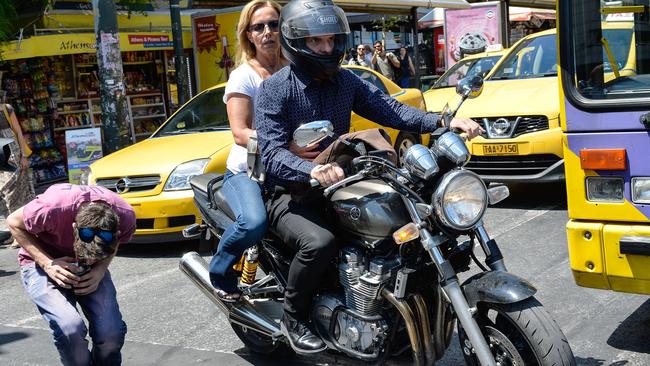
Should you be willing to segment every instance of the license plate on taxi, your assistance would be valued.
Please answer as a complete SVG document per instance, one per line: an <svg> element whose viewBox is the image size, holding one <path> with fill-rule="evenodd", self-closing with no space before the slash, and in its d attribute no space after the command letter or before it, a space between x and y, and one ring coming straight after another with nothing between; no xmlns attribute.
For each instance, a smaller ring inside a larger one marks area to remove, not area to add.
<svg viewBox="0 0 650 366"><path fill-rule="evenodd" d="M518 144L482 144L483 150L483 155L514 155L518 154Z"/></svg>

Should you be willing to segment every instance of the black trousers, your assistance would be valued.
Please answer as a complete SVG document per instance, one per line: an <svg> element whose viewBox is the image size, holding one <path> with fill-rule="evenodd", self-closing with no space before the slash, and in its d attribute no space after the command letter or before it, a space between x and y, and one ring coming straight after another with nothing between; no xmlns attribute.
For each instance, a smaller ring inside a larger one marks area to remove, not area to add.
<svg viewBox="0 0 650 366"><path fill-rule="evenodd" d="M303 197L299 200L294 200L288 192L275 191L266 202L269 226L274 233L289 246L296 250L296 254L291 262L285 294L284 311L296 319L301 320L307 320L312 299L331 261L336 255L338 249L334 233L325 216L325 199L318 192L309 197Z"/></svg>

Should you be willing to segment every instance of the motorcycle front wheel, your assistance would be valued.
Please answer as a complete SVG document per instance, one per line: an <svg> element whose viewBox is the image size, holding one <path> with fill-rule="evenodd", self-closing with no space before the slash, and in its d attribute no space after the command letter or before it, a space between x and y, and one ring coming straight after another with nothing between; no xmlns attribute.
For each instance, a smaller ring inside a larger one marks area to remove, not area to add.
<svg viewBox="0 0 650 366"><path fill-rule="evenodd" d="M527 366L531 365L546 366L576 365L575 360L567 339L557 324L539 302L532 297L516 303L505 304L482 303L478 305L478 311L475 318L482 332L488 343L498 365ZM481 365L472 349L471 343L462 327L458 321L458 332L462 352L467 364L473 366Z"/></svg>

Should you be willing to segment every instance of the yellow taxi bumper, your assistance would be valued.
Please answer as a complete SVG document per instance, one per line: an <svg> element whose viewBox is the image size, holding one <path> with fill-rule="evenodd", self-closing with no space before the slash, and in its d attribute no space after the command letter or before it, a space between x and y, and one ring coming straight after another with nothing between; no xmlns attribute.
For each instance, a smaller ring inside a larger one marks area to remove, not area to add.
<svg viewBox="0 0 650 366"><path fill-rule="evenodd" d="M124 198L134 209L136 216L136 230L131 242L135 243L152 242L159 242L183 240L182 229L189 225L201 222L200 214L194 203L192 190L162 192L157 196L134 197Z"/></svg>

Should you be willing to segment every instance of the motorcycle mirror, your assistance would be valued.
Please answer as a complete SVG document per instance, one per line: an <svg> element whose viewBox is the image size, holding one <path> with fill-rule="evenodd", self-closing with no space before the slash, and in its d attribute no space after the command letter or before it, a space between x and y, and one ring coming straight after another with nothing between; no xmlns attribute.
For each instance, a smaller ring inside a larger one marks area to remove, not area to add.
<svg viewBox="0 0 650 366"><path fill-rule="evenodd" d="M332 123L328 120L320 120L303 124L294 131L293 138L295 142L299 147L304 147L319 142L327 137L334 136L334 131Z"/></svg>
<svg viewBox="0 0 650 366"><path fill-rule="evenodd" d="M456 87L456 93L465 98L473 99L477 97L482 94L483 88L483 78L478 75L474 75L469 77L464 78L459 81Z"/></svg>
<svg viewBox="0 0 650 366"><path fill-rule="evenodd" d="M11 152L9 144L15 141L14 139L8 138L0 138L0 171L7 171L11 172L17 169L10 164L9 163L9 159Z"/></svg>
<svg viewBox="0 0 650 366"><path fill-rule="evenodd" d="M437 163L436 159L431 151L423 145L419 144L415 144L406 151L403 164L410 173L425 181L428 180L435 175L439 171L439 167Z"/></svg>

